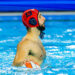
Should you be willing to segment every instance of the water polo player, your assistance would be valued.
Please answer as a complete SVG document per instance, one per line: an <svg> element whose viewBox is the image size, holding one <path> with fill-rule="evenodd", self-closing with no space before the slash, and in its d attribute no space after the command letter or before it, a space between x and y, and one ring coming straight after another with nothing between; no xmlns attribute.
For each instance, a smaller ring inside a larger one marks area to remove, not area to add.
<svg viewBox="0 0 75 75"><path fill-rule="evenodd" d="M36 65L40 67L40 66L45 58L46 56L46 52L44 48L40 39L41 37L41 39L42 39L44 35L44 32L43 32L45 29L45 24L44 26L45 19L40 13L37 9L31 9L24 11L24 12L22 16L22 20L24 25L26 26L27 32L26 36L21 40L17 46L17 50L16 55L13 62L13 66L23 66L24 65L28 68L34 68L35 66L33 65ZM39 39L39 35L40 37Z"/></svg>

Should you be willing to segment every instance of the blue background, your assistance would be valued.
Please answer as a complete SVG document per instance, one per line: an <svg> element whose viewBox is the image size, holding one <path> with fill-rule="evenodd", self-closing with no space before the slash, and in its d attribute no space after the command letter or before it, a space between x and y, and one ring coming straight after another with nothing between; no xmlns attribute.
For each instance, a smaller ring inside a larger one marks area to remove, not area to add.
<svg viewBox="0 0 75 75"><path fill-rule="evenodd" d="M0 0L0 12L20 12L18 11L22 12L27 9L35 8L41 11L74 11L75 9L75 1L73 0Z"/></svg>
<svg viewBox="0 0 75 75"><path fill-rule="evenodd" d="M43 45L46 51L46 58L43 63L41 67L41 70L36 70L38 69L29 70L28 68L28 70L24 67L15 67L11 66L13 61L16 54L17 49L17 45L22 39L25 35L26 35L27 31L24 25L23 26L21 15L19 16L15 15L7 16L0 16L0 75L16 75L14 74L19 75L75 75L75 15L71 14L73 15L50 15L42 14L46 19L45 26L46 28L44 32L45 32L45 36L44 39L41 39Z"/></svg>

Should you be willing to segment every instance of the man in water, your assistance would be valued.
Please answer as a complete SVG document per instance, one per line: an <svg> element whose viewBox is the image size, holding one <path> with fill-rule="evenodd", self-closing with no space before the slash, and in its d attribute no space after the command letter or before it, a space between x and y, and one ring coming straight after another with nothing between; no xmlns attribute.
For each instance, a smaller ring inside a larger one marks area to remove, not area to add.
<svg viewBox="0 0 75 75"><path fill-rule="evenodd" d="M24 25L26 26L27 30L27 34L26 35L17 46L17 50L16 55L13 62L13 66L20 66L24 65L26 61L32 61L36 63L38 63L39 67L41 65L46 56L46 52L44 48L40 39L39 40L39 35L41 39L43 38L44 34L44 32L43 32L45 29L45 24L44 26L45 19L37 9L31 9L24 11L24 12L22 16L22 20Z"/></svg>

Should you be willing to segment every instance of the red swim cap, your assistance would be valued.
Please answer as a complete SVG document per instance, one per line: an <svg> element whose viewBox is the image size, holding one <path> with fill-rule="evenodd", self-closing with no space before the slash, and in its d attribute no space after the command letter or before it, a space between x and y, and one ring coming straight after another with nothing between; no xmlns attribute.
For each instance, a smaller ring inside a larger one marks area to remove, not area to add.
<svg viewBox="0 0 75 75"><path fill-rule="evenodd" d="M27 27L38 27L39 25L38 19L38 15L39 11L36 9L29 9L25 11L24 11L22 15L22 20L23 24Z"/></svg>

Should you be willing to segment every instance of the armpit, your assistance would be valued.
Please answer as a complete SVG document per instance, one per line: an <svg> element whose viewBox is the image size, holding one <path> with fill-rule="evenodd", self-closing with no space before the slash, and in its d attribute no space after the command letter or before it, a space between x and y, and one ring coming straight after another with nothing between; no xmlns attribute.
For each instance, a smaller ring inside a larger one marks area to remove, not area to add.
<svg viewBox="0 0 75 75"><path fill-rule="evenodd" d="M34 56L35 54L31 51L33 50L29 50L28 56L29 55L30 55Z"/></svg>

